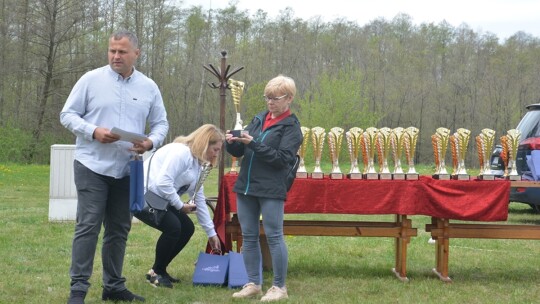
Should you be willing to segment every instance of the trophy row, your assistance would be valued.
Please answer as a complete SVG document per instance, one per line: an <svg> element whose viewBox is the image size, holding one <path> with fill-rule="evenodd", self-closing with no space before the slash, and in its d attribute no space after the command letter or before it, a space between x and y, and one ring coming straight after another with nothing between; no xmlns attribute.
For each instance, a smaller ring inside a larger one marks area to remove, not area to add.
<svg viewBox="0 0 540 304"><path fill-rule="evenodd" d="M332 168L328 176L332 179L379 179L416 180L419 176L415 169L414 158L419 131L416 127L403 128L399 127L394 129L386 128L377 129L372 127L365 130L355 127L346 132L342 128L334 127L327 133L325 129L318 127L311 128L301 127L304 140L298 152L300 159L300 164L297 174L297 178L305 178L322 179L325 175L321 169L321 159L326 137ZM468 129L460 128L452 135L450 130L445 128L438 128L431 138L433 147L435 163L435 172L432 178L444 180L470 180L465 164L465 159L471 133ZM512 180L521 180L516 170L516 156L521 134L519 130L513 128L500 138L502 149L500 156L504 165L504 178ZM495 131L490 129L483 129L476 138L476 145L480 167L479 179L486 180L495 180L490 167L490 159L495 137ZM351 165L348 174L342 174L339 165L339 158L344 134L345 136ZM304 161L310 138L312 142L315 161L315 167L312 173L307 172ZM452 164L452 173L448 173L445 162L445 158L448 145L450 145ZM403 152L408 167L406 173L402 167L402 156ZM363 172L359 171L359 158L363 163ZM388 167L389 159L393 159L393 168ZM375 154L377 158L379 171L375 167Z"/></svg>
<svg viewBox="0 0 540 304"><path fill-rule="evenodd" d="M465 166L465 158L470 138L471 131L463 128L458 129L452 135L450 130L446 128L438 128L435 133L431 137L434 154L436 171L433 177L439 179L447 180L449 179L466 180L471 179ZM511 129L504 135L500 137L502 149L500 156L504 165L504 171L503 178L511 180L521 180L521 176L517 174L516 165L516 159L517 151L521 135L520 131L516 129ZM490 129L483 129L476 138L476 145L480 167L480 173L478 178L484 180L494 180L495 177L490 168L490 159L496 132ZM448 173L446 169L445 158L448 144L450 144L450 148L452 156L452 173Z"/></svg>
<svg viewBox="0 0 540 304"><path fill-rule="evenodd" d="M328 145L332 167L328 176L332 179L341 179L345 178L356 179L400 179L417 180L419 175L415 170L414 157L419 130L415 127L403 128L399 127L394 129L386 128L379 129L371 127L364 130L355 126L347 131L338 127L331 128L328 134L324 128L318 127L311 128L301 127L304 140L299 149L300 163L297 173L297 178L306 178L321 179L325 176L321 168L321 160L326 138ZM339 166L339 158L344 134L351 165L348 174L342 173ZM313 146L313 155L315 159L315 167L312 173L307 173L304 161L310 138ZM405 153L408 170L404 172L401 163L403 151ZM392 157L394 165L391 171L387 161ZM379 172L375 167L375 157L377 153ZM363 164L363 172L359 171L359 158Z"/></svg>

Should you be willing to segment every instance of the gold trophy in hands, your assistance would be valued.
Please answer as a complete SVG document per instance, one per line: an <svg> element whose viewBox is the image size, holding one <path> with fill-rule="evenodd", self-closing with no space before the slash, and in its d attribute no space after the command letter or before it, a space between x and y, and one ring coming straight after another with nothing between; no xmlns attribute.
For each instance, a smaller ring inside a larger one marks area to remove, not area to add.
<svg viewBox="0 0 540 304"><path fill-rule="evenodd" d="M362 179L362 175L359 170L358 163L358 158L362 149L361 143L362 141L362 137L363 129L356 127L354 127L345 133L346 137L347 144L351 165L349 173L346 175L351 179Z"/></svg>
<svg viewBox="0 0 540 304"><path fill-rule="evenodd" d="M446 128L436 128L436 133L432 137L432 144L434 152L434 156L436 169L435 173L432 178L443 180L450 180L450 174L448 174L445 163L445 157L450 134L450 130Z"/></svg>
<svg viewBox="0 0 540 304"><path fill-rule="evenodd" d="M229 79L228 84L231 90L232 99L234 104L236 114L235 125L233 130L243 130L243 122L241 118L240 109L240 103L243 93L245 85L244 82L239 81L231 79ZM238 167L238 158L233 156L231 160L231 168L229 173L234 175L238 174L237 165Z"/></svg>
<svg viewBox="0 0 540 304"><path fill-rule="evenodd" d="M363 146L365 151L364 156L365 154L367 166L365 166L364 171L364 179L378 179L379 175L375 169L374 164L376 145L378 133L378 129L373 127L369 127L371 128L367 128L363 134Z"/></svg>
<svg viewBox="0 0 540 304"><path fill-rule="evenodd" d="M456 146L456 152L457 159L454 161L457 161L457 168L456 173L452 175L452 179L461 180L468 180L471 178L467 172L465 164L465 159L470 138L471 132L469 129L459 128L454 134Z"/></svg>
<svg viewBox="0 0 540 304"><path fill-rule="evenodd" d="M299 178L307 178L308 174L305 165L305 155L307 148L308 143L309 141L310 129L306 127L302 126L301 128L301 132L303 136L303 141L299 149L298 154L300 158L300 163L297 172L296 177Z"/></svg>
<svg viewBox="0 0 540 304"><path fill-rule="evenodd" d="M330 179L343 179L344 175L341 171L339 165L339 157L341 149L343 135L344 133L344 129L337 127L335 127L330 129L327 137L332 165L332 170L330 174Z"/></svg>
<svg viewBox="0 0 540 304"><path fill-rule="evenodd" d="M512 129L508 131L506 137L507 137L508 155L509 153L508 162L508 167L510 171L508 175L508 179L514 181L521 180L521 176L518 174L516 164L516 157L521 135L520 131L516 129Z"/></svg>
<svg viewBox="0 0 540 304"><path fill-rule="evenodd" d="M481 132L476 138L477 148L480 166L480 170L479 179L484 180L495 180L495 175L491 173L490 162L490 158L496 132L488 128L481 130Z"/></svg>
<svg viewBox="0 0 540 304"><path fill-rule="evenodd" d="M405 176L407 180L418 180L420 175L416 172L415 167L414 159L419 131L419 129L415 127L410 127L404 130L404 134L405 132L404 139L404 146L407 164L408 168L407 172Z"/></svg>
<svg viewBox="0 0 540 304"><path fill-rule="evenodd" d="M393 159L394 165L394 169L392 173L392 179L399 180L405 180L405 174L403 171L401 163L402 153L404 145L404 128L399 127L392 129L390 137L390 144L392 152Z"/></svg>
<svg viewBox="0 0 540 304"><path fill-rule="evenodd" d="M377 137L377 146L379 165L379 179L383 180L392 179L392 175L389 169L388 163L388 159L390 150L390 142L391 128L384 127L379 130Z"/></svg>
<svg viewBox="0 0 540 304"><path fill-rule="evenodd" d="M315 157L315 166L314 170L311 174L311 178L316 179L323 179L324 175L321 168L321 161L323 148L324 144L324 140L326 135L325 129L321 127L315 127L311 129L311 133L314 157Z"/></svg>

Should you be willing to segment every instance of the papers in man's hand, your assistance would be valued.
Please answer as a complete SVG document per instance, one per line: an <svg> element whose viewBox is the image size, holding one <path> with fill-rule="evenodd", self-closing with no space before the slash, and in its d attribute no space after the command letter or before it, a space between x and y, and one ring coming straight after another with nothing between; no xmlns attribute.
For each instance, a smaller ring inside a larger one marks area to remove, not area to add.
<svg viewBox="0 0 540 304"><path fill-rule="evenodd" d="M111 132L120 136L120 140L124 141L133 142L139 141L143 141L147 139L146 135L132 132L130 132L114 127L113 127L111 131Z"/></svg>

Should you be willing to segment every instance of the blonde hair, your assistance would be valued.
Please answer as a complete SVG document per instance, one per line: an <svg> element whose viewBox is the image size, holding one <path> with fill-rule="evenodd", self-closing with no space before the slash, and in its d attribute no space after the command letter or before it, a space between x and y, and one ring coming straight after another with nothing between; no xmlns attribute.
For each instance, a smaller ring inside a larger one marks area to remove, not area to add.
<svg viewBox="0 0 540 304"><path fill-rule="evenodd" d="M287 94L288 97L294 98L296 91L295 81L291 78L283 75L278 75L278 76L270 80L267 84L264 90L264 96L270 96L279 97L276 95L282 95Z"/></svg>
<svg viewBox="0 0 540 304"><path fill-rule="evenodd" d="M218 161L218 157L211 160L206 159L206 153L209 146L221 142L222 144L225 140L225 136L219 128L212 124L204 124L190 134L186 136L179 136L175 138L174 143L182 143L188 146L193 154L199 161L206 162L210 162L213 167L217 166Z"/></svg>

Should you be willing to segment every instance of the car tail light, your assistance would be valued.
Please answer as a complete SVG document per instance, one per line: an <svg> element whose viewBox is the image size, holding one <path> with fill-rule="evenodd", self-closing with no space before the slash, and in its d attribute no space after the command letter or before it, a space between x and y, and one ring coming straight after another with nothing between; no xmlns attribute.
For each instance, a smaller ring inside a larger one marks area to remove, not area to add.
<svg viewBox="0 0 540 304"><path fill-rule="evenodd" d="M521 148L525 148L531 150L540 150L540 137L532 137L527 139L526 139L521 142L520 145Z"/></svg>
<svg viewBox="0 0 540 304"><path fill-rule="evenodd" d="M516 188L516 192L522 193L526 191L526 188L520 187L521 188Z"/></svg>

